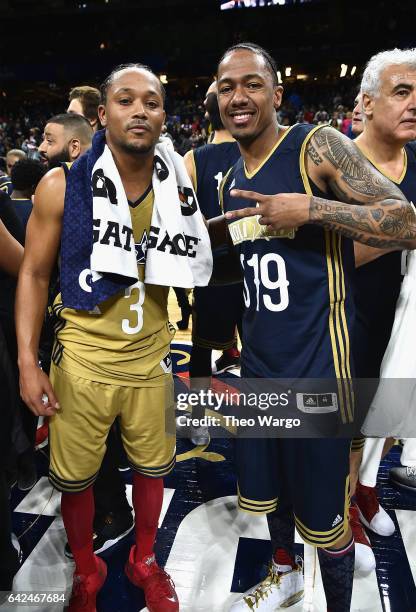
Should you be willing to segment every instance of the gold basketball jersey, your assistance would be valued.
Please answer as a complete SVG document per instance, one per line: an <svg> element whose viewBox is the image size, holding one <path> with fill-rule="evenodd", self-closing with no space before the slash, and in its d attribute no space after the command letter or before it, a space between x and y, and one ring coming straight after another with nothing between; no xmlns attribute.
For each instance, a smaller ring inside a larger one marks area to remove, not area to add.
<svg viewBox="0 0 416 612"><path fill-rule="evenodd" d="M76 310L63 307L60 293L56 298L53 309L60 320L57 325L56 340L52 358L54 363L70 373L88 379L106 383L130 386L155 386L163 383L165 374L170 371L169 346L174 334L174 329L168 321L167 302L169 287L144 284L147 239L151 223L154 198L153 190L149 189L135 204L129 204L138 266L138 282L125 290L102 303L92 312Z"/></svg>

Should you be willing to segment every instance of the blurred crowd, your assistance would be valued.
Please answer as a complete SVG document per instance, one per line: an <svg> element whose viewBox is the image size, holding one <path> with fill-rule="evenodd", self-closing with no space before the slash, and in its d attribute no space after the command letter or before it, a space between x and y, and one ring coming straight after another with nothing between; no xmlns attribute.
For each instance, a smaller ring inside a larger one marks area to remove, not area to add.
<svg viewBox="0 0 416 612"><path fill-rule="evenodd" d="M346 91L341 95L338 91L318 92L305 88L299 92L295 91L285 94L284 101L278 112L279 122L283 125L291 125L298 123L322 124L327 123L351 137L351 122L354 98L357 91ZM203 103L205 94L199 87L195 92L169 91L166 106L167 116L164 131L172 139L176 149L181 155L192 149L204 145L210 138L210 125L206 117ZM53 115L62 111L64 100L62 105L46 105L42 103L27 103L18 110L0 110L0 157L4 158L10 149L22 149L29 158L38 158L37 148L41 142L43 129L48 119ZM4 159L2 159L0 169L4 171ZM319 94L323 101L319 103ZM314 102L318 97L318 102Z"/></svg>

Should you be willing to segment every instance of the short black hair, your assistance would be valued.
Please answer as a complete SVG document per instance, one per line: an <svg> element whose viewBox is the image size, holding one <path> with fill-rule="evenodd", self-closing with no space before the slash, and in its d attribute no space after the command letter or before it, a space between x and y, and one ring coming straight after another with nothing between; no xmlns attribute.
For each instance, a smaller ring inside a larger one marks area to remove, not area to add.
<svg viewBox="0 0 416 612"><path fill-rule="evenodd" d="M79 139L81 143L86 145L91 143L93 135L93 130L91 124L84 116L74 113L62 113L52 117L46 121L46 124L52 123L61 125Z"/></svg>
<svg viewBox="0 0 416 612"><path fill-rule="evenodd" d="M213 130L220 130L225 129L221 119L218 102L217 93L211 92L207 94L205 102L205 107L209 117L209 120Z"/></svg>
<svg viewBox="0 0 416 612"><path fill-rule="evenodd" d="M127 69L138 69L146 71L156 77L159 83L160 88L163 101L165 103L166 95L166 91L163 85L160 80L150 67L144 64L140 63L125 63L117 66L105 79L100 86L101 104L105 105L107 101L107 96L108 90L113 81L116 74L121 71Z"/></svg>
<svg viewBox="0 0 416 612"><path fill-rule="evenodd" d="M221 63L226 57L226 56L235 51L242 50L247 50L252 52L263 57L266 66L272 77L273 86L278 86L277 71L277 66L275 61L271 55L263 48L255 43L247 42L241 42L243 43L238 43L228 48L224 53L218 63L218 68Z"/></svg>
<svg viewBox="0 0 416 612"><path fill-rule="evenodd" d="M47 171L47 167L39 161L32 159L23 159L14 164L11 171L11 181L15 190L24 191L31 189L34 191L41 179Z"/></svg>

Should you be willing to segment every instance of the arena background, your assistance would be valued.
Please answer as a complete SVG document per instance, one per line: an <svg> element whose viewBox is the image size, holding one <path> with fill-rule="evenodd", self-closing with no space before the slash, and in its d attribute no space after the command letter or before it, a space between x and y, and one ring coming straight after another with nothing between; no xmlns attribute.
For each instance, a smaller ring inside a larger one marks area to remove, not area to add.
<svg viewBox="0 0 416 612"><path fill-rule="evenodd" d="M204 143L207 126L204 122L203 98L223 50L237 41L250 40L267 48L276 59L285 91L280 120L288 124L308 119L322 107L332 117L341 104L344 112L351 110L365 62L375 52L387 48L415 46L416 3L412 1L390 2L312 0L246 9L221 10L221 0L0 0L0 157L11 148L39 139L46 118L66 108L69 87L82 84L98 85L117 63L136 60L149 65L167 83L167 127L183 150ZM221 612L239 594L263 576L270 554L266 520L237 514L231 449L228 442L219 440L196 450L189 441L179 440L179 465L165 483L167 487L157 546L159 561L165 563L177 586L182 611ZM388 480L389 467L398 463L399 450L396 446L383 462L379 475L380 500L396 524L396 533L389 540L369 533L379 566L372 575L354 581L353 612L411 612L416 610L416 497L393 489ZM16 578L16 590L69 589L72 566L63 556L65 537L59 510L59 496L47 482L47 446L37 452L40 481L29 493L12 492L14 530L21 544L24 562ZM122 570L132 540L128 538L104 555L109 564L109 578L99 596L98 611L107 612L140 610L144 604L140 591L129 584ZM188 332L177 336L173 349L175 371L186 383L190 346ZM316 612L323 612L323 592L318 578L314 602ZM178 319L174 298L170 299L172 321ZM1 609L12 612L6 603ZM62 609L38 607L34 610ZM298 603L292 610L303 609Z"/></svg>

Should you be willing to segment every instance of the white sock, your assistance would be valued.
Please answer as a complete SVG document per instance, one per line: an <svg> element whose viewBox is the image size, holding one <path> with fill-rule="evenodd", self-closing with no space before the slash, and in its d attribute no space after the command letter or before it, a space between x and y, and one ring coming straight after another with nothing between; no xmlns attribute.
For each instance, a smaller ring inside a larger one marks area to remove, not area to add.
<svg viewBox="0 0 416 612"><path fill-rule="evenodd" d="M273 559L272 563L273 569L275 573L286 573L293 570L292 566L290 565L281 565L277 564Z"/></svg>

